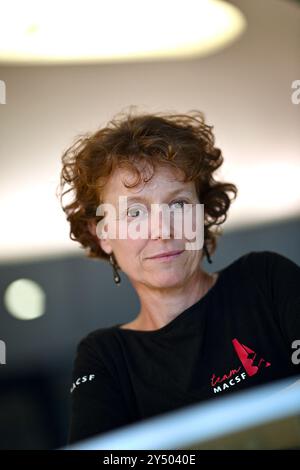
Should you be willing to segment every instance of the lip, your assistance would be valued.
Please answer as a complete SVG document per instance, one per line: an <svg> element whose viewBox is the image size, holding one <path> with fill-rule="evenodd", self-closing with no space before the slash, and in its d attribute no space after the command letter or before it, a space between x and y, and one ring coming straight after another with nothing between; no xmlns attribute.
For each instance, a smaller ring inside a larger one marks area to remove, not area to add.
<svg viewBox="0 0 300 470"><path fill-rule="evenodd" d="M149 258L147 259L170 259L174 258L183 252L185 250L178 250L174 251L175 250L168 252L164 252Z"/></svg>

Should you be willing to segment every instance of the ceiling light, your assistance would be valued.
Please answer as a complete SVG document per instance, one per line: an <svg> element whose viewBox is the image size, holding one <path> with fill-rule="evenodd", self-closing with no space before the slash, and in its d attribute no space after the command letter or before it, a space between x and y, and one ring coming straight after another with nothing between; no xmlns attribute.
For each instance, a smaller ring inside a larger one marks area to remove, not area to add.
<svg viewBox="0 0 300 470"><path fill-rule="evenodd" d="M2 20L0 35L0 63L26 64L108 62L135 60L146 60L199 57L216 51L235 40L245 29L246 22L242 13L233 5L220 0L152 0L151 3L138 0L86 0L81 2L74 0L53 0L49 1L31 0L24 1L16 0L0 0L0 8Z"/></svg>

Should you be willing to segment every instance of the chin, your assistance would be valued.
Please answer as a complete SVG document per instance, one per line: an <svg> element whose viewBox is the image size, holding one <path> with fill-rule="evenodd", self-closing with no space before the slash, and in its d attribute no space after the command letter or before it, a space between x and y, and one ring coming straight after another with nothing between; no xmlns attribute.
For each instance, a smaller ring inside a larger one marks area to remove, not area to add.
<svg viewBox="0 0 300 470"><path fill-rule="evenodd" d="M182 284L184 280L184 276L180 273L164 272L157 275L155 275L151 276L150 282L153 286L158 287L175 287Z"/></svg>

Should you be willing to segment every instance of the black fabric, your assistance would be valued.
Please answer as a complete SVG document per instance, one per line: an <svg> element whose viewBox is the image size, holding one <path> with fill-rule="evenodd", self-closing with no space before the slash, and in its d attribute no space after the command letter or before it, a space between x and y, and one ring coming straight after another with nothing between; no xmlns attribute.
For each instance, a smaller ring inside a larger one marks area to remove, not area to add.
<svg viewBox="0 0 300 470"><path fill-rule="evenodd" d="M137 421L208 399L226 396L230 393L286 377L300 374L300 366L292 363L292 342L300 338L300 267L288 258L272 251L252 251L242 256L220 271L217 281L204 297L185 310L165 326L155 331L121 330L120 324L94 331L85 337L79 344L73 370L72 403L72 415L68 443L112 430Z"/></svg>

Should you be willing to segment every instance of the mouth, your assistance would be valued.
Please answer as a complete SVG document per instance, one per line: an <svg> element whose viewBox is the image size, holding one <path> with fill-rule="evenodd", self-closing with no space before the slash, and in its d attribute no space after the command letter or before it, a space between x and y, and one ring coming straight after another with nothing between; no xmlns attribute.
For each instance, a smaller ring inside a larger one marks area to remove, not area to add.
<svg viewBox="0 0 300 470"><path fill-rule="evenodd" d="M176 251L172 251L159 254L149 258L147 259L154 260L166 260L164 261L171 260L177 258L180 254L184 252L184 250L178 250Z"/></svg>

